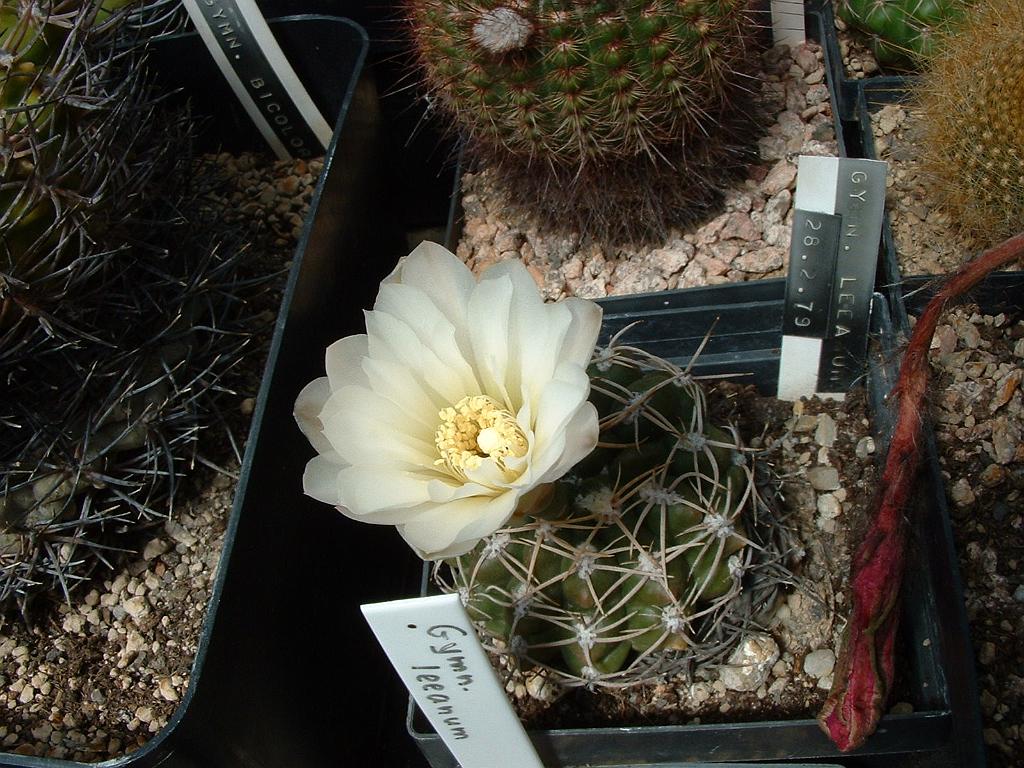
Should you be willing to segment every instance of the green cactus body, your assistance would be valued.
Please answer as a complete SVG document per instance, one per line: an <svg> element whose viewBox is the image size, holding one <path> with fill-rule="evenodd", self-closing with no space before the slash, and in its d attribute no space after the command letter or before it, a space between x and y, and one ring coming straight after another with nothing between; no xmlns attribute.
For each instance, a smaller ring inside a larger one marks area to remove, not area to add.
<svg viewBox="0 0 1024 768"><path fill-rule="evenodd" d="M470 553L438 567L436 575L443 587L461 594L469 614L491 646L567 685L618 685L646 680L685 660L704 660L722 652L723 616L734 616L746 576L765 547L750 536L752 511L758 504L751 464L734 433L708 425L702 388L686 373L655 357L621 352L614 363L591 365L592 397L602 417L602 442L595 455L560 482L545 508L521 515ZM760 600L749 595L748 606Z"/></svg>
<svg viewBox="0 0 1024 768"><path fill-rule="evenodd" d="M921 166L927 178L929 191L955 226L979 248L990 247L1019 232L1024 218L1024 103L1024 0L982 0L961 27L944 39L941 49L915 88L915 100L921 112L920 126Z"/></svg>
<svg viewBox="0 0 1024 768"><path fill-rule="evenodd" d="M935 54L937 41L944 32L963 19L973 0L836 0L839 17L869 38L872 50L880 64L901 67L916 67Z"/></svg>
<svg viewBox="0 0 1024 768"><path fill-rule="evenodd" d="M666 143L707 135L744 70L750 27L746 0L706 0L685 3L672 0L511 2L507 0L412 0L409 5L414 37L430 86L474 139L518 156L543 157L545 161L578 166L586 160L647 154Z"/></svg>

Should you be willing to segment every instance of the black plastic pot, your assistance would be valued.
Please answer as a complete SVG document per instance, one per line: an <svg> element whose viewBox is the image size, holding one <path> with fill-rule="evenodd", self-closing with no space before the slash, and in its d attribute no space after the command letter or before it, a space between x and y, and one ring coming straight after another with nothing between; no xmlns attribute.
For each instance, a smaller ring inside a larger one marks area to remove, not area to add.
<svg viewBox="0 0 1024 768"><path fill-rule="evenodd" d="M625 764L675 766L691 763L793 761L865 766L981 766L981 743L970 651L946 508L932 504L914 517L914 537L903 595L901 689L914 708L913 714L886 716L865 747L848 756L838 752L812 719L760 721L728 724L540 730L529 733L546 766L616 766ZM714 332L693 370L699 375L747 373L740 380L756 383L763 392L772 392L777 382L784 284L781 279L600 300L605 312L602 339L638 320L643 321L624 340L682 364L690 360L714 322ZM867 382L875 430L882 442L891 425L884 399L893 381L894 334L885 299L877 293L873 302L871 362ZM409 706L408 729L433 768L456 768L450 753L415 708Z"/></svg>
<svg viewBox="0 0 1024 768"><path fill-rule="evenodd" d="M275 446L265 415L276 376L271 372L262 383L241 472L243 479L225 532L225 541L186 693L168 724L145 745L124 757L101 764L113 768L195 768L199 766L324 765L322 752L313 757L307 725L327 727L315 718L327 697L309 696L300 679L280 663L307 628L281 630L294 609L307 618L318 613L292 594L295 583L302 584L302 568L292 562L309 542L295 543L283 559L272 545L261 550L253 543L268 526L286 528L285 522L269 520L255 508L253 487L279 478L266 465L274 461ZM372 165L376 102L359 81L368 44L362 28L345 18L306 15L275 19L269 24L324 115L335 124L334 136L299 248L278 322L267 370L272 372L281 354L281 339L285 315L296 317L305 311L302 292L295 287L303 252L316 251L315 243L338 242L337 231L365 218L361 195L375 184ZM169 37L154 44L153 61L166 87L184 88L180 96L193 98L197 113L209 115L201 141L204 148L261 151L263 146L195 33ZM0 753L0 766L31 768L60 768L81 763ZM287 537L274 535L278 545ZM301 656L309 664L311 654Z"/></svg>

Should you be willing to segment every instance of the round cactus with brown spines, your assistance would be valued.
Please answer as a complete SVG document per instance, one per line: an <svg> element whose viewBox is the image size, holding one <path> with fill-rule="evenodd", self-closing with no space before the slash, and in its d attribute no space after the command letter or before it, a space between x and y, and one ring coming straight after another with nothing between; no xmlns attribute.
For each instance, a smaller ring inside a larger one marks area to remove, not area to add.
<svg viewBox="0 0 1024 768"><path fill-rule="evenodd" d="M983 0L955 33L948 36L917 87L916 95L922 114L921 126L922 166L929 180L929 187L953 222L980 247L990 246L1018 232L1024 219L1024 78L1024 0Z"/></svg>
<svg viewBox="0 0 1024 768"><path fill-rule="evenodd" d="M595 2L591 0L555 0L541 3L490 0L480 3L455 0L416 0L410 3L413 33L429 85L474 140L518 155L570 166L595 160L655 153L659 146L679 141L698 141L712 133L736 89L749 86L744 80L749 67L750 23L746 0Z"/></svg>
<svg viewBox="0 0 1024 768"><path fill-rule="evenodd" d="M507 654L522 671L539 670L561 685L616 686L643 682L690 666L721 664L773 603L788 556L785 527L765 525L770 515L755 487L752 462L734 430L709 425L704 391L696 380L668 362L634 349L611 347L591 366L592 400L603 417L600 446L566 478L522 506L510 523L467 554L439 565L435 572L443 588L458 592L489 647Z"/></svg>
<svg viewBox="0 0 1024 768"><path fill-rule="evenodd" d="M751 96L755 91L755 24L748 0L531 0L407 0L409 27L427 88L468 141L471 151L500 167L503 182L514 185L526 177L524 193L538 209L552 208L555 217L619 206L621 218L638 217L642 226L651 226L659 194L667 195L667 206L679 210L706 202L723 167L735 166L743 132L749 129ZM655 192L621 188L646 186Z"/></svg>

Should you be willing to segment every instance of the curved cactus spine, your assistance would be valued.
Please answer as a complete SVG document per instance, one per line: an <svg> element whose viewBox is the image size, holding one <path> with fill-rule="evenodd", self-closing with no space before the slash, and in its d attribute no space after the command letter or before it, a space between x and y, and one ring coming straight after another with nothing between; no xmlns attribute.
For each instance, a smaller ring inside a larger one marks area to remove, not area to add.
<svg viewBox="0 0 1024 768"><path fill-rule="evenodd" d="M720 664L774 599L780 581L770 572L787 561L787 546L766 532L764 507L755 488L752 463L734 431L709 425L704 391L692 376L672 364L632 348L612 346L591 365L592 399L602 415L602 440L595 452L549 492L545 501L519 513L508 525L468 554L438 566L434 573L442 588L460 593L469 613L492 648L510 655L520 667L545 670L546 676L565 685L626 686L693 665Z"/></svg>

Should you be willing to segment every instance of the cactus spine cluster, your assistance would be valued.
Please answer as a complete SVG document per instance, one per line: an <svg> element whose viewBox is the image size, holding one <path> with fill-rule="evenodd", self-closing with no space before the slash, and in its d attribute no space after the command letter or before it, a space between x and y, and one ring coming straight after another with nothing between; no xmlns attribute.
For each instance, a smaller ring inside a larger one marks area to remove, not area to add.
<svg viewBox="0 0 1024 768"><path fill-rule="evenodd" d="M434 575L446 590L458 592L489 646L508 655L523 670L537 670L563 685L621 686L698 665L721 663L773 602L787 555L782 540L764 536L768 513L755 488L752 464L735 431L710 425L703 390L687 372L637 349L612 346L591 366L592 399L602 415L602 439L598 449L566 478L520 510L507 527L485 540L473 552L439 565ZM772 535L782 536L785 529L775 526Z"/></svg>
<svg viewBox="0 0 1024 768"><path fill-rule="evenodd" d="M595 184L603 196L615 196L622 184L641 185L643 176L671 168L678 187L696 187L735 151L736 136L750 112L745 107L753 87L753 24L747 0L622 0L616 3L608 0L408 0L410 27L429 91L467 138L473 151L500 165L504 179L525 173L534 196L551 185L553 199L560 195L568 200L559 213L580 205L592 207ZM703 199L691 188L691 203Z"/></svg>
<svg viewBox="0 0 1024 768"><path fill-rule="evenodd" d="M845 22L868 37L873 53L882 65L917 68L936 52L938 40L965 16L973 0L837 0L837 12Z"/></svg>
<svg viewBox="0 0 1024 768"><path fill-rule="evenodd" d="M991 246L1020 231L1024 216L1024 94L1024 0L982 0L956 33L950 34L917 87L917 101L921 109L921 163L935 197L954 223L981 248Z"/></svg>
<svg viewBox="0 0 1024 768"><path fill-rule="evenodd" d="M232 259L210 253L210 243L182 233L180 221L187 196L181 187L191 160L190 122L185 114L160 111L156 94L146 86L134 32L123 22L141 3L122 0L1 0L0 5L0 611L14 606L24 611L31 597L44 590L64 597L100 563L113 563L118 551L133 544L115 535L136 530L167 510L180 470L195 460L196 437L221 373L237 359L244 337L233 333Z"/></svg>

